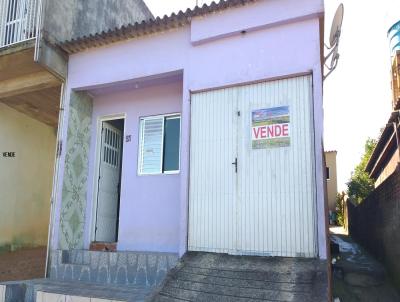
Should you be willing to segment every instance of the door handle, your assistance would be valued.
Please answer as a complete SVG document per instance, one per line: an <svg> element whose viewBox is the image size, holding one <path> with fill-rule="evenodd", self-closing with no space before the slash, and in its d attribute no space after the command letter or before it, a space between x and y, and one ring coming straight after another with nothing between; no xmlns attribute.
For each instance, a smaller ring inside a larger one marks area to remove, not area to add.
<svg viewBox="0 0 400 302"><path fill-rule="evenodd" d="M232 164L233 165L235 166L235 173L237 173L238 169L238 160L236 156L234 163L233 161Z"/></svg>

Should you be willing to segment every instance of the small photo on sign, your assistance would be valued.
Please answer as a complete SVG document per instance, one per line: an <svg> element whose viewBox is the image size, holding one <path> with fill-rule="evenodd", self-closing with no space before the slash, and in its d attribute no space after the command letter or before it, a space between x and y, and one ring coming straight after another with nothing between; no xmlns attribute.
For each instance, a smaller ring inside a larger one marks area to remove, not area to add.
<svg viewBox="0 0 400 302"><path fill-rule="evenodd" d="M283 107L278 107L263 109L252 110L252 149L263 149L279 147L285 147L290 146L290 123L289 106L281 106Z"/></svg>

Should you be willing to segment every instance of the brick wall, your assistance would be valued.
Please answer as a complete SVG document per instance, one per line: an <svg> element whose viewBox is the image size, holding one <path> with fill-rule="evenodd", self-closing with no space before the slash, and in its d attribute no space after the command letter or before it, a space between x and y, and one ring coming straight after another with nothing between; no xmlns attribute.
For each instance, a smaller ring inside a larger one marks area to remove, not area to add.
<svg viewBox="0 0 400 302"><path fill-rule="evenodd" d="M391 275L398 288L400 288L400 193L400 167L398 165L394 173L390 176L379 186L374 190L364 202L357 206L353 205L350 201L348 204L349 226L350 235L358 242L377 258L383 262Z"/></svg>

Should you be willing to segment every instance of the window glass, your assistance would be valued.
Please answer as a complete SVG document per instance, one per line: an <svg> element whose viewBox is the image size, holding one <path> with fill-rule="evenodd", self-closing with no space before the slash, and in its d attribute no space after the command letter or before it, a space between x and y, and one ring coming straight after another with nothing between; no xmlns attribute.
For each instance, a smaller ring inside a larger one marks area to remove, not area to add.
<svg viewBox="0 0 400 302"><path fill-rule="evenodd" d="M163 170L164 172L175 171L179 171L179 152L180 130L180 117L174 117L168 118L168 116L165 120L164 133L164 147Z"/></svg>
<svg viewBox="0 0 400 302"><path fill-rule="evenodd" d="M328 167L326 167L326 177L328 181L330 178L330 168Z"/></svg>
<svg viewBox="0 0 400 302"><path fill-rule="evenodd" d="M176 115L171 116L162 116L143 118L140 121L140 137L138 169L139 174L155 174L176 172L179 171L180 123L180 116Z"/></svg>
<svg viewBox="0 0 400 302"><path fill-rule="evenodd" d="M150 119L141 119L141 157L140 172L143 174L155 174L161 172L161 166L162 160L161 156L162 154L163 134L164 118L152 118Z"/></svg>

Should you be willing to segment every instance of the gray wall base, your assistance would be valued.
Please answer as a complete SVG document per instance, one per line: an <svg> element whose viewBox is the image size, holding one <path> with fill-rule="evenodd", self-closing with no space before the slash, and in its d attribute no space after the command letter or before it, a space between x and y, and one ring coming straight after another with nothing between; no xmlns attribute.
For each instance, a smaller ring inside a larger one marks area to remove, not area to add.
<svg viewBox="0 0 400 302"><path fill-rule="evenodd" d="M164 279L168 271L175 266L179 258L177 254L161 253L135 252L104 252L81 250L64 251L62 250L56 250L51 252L50 279L62 281L78 281L103 284L126 285L155 286L161 283Z"/></svg>

